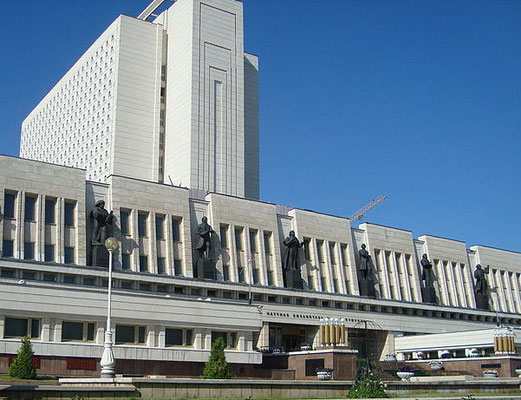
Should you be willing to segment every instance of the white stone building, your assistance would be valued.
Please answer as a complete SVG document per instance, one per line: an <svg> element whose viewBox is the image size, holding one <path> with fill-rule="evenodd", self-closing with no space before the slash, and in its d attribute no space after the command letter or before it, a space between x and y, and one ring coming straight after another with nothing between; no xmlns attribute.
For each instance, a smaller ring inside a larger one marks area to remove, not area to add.
<svg viewBox="0 0 521 400"><path fill-rule="evenodd" d="M27 117L22 124L21 157L87 169L87 179L102 182L110 175L119 175L256 199L259 195L257 80L258 58L243 51L242 3L234 0L214 0L209 3L203 1L179 0L152 22L125 16L118 17L80 58Z"/></svg>
<svg viewBox="0 0 521 400"><path fill-rule="evenodd" d="M114 211L120 248L115 254L113 313L118 373L140 374L161 372L165 362L173 375L198 375L216 337L223 336L228 344L227 357L239 376L258 376L263 355L254 349L279 344L291 350L306 342L318 346L321 318L344 318L348 334L347 345L362 351L368 341L370 353L379 358L395 351L395 337L428 333L457 332L491 328L498 314L507 325L521 326L521 254L427 235L414 239L410 231L366 223L352 228L349 219L258 201L257 58L243 51L242 3L232 0L179 0L152 22L123 16L115 20L22 123L21 158L0 156L0 239L3 251L0 260L0 370L6 370L9 357L17 352L20 336L29 335L45 372L61 375L94 373L101 355L106 312L107 269L90 266L90 212L97 200L105 200L107 209ZM299 261L302 289L285 288L282 261L286 250L282 242L292 229L304 244ZM215 268L210 274L196 262L194 230L205 215L214 233ZM359 295L358 250L364 242L375 263L374 298ZM476 264L489 265L490 310L476 310L473 271ZM423 304L420 259L425 252L434 266L438 304Z"/></svg>
<svg viewBox="0 0 521 400"><path fill-rule="evenodd" d="M0 267L0 368L6 368L9 354L16 353L21 335L31 335L37 356L55 360L44 371L63 375L84 374L95 367L101 353L105 325L107 268L88 266L88 212L97 200L104 199L117 218L121 247L115 255L113 318L116 332L116 358L127 361L118 365L118 372L140 374L153 371L157 363L171 360L181 364L172 374L187 374L208 357L212 341L221 334L228 342L228 358L245 376L256 373L250 367L262 363L262 355L253 349L271 345L282 345L289 349L298 348L301 342L318 345L318 329L321 318L345 318L350 346L361 350L364 337L368 336L372 354L380 358L394 351L394 338L422 333L456 332L489 328L495 324L495 310L507 325L521 325L520 304L521 254L482 246L467 247L463 242L429 236L414 239L409 231L366 223L353 229L348 219L215 193L204 194L184 188L110 174L105 183L85 181L86 170L1 155L0 206L3 216L0 225L3 252ZM213 240L218 256L215 275L205 279L194 263L194 230L204 214L216 232ZM285 249L281 242L291 229L306 243L301 255L302 290L284 288L282 261ZM377 298L360 297L357 274L358 250L363 241L375 260ZM491 311L475 309L472 272L477 262L492 267L487 277L491 291ZM422 303L419 259L425 252L436 268L438 305Z"/></svg>

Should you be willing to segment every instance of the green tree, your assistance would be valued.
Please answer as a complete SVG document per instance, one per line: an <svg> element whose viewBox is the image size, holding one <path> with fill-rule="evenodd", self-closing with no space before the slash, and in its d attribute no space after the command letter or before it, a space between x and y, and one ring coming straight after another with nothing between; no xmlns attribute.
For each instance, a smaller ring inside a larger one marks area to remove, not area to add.
<svg viewBox="0 0 521 400"><path fill-rule="evenodd" d="M9 367L9 375L12 377L22 379L32 379L36 378L36 369L32 365L32 358L34 354L31 343L28 337L24 337L22 340L22 343L16 357L13 362Z"/></svg>
<svg viewBox="0 0 521 400"><path fill-rule="evenodd" d="M226 358L224 351L226 345L223 338L219 337L212 346L212 348L209 359L205 366L203 374L203 378L208 379L230 379L232 376L231 370Z"/></svg>
<svg viewBox="0 0 521 400"><path fill-rule="evenodd" d="M370 372L364 373L359 373L356 378L355 382L353 386L349 391L346 398L385 398L389 397L385 392L383 383L381 381L378 376L374 375Z"/></svg>

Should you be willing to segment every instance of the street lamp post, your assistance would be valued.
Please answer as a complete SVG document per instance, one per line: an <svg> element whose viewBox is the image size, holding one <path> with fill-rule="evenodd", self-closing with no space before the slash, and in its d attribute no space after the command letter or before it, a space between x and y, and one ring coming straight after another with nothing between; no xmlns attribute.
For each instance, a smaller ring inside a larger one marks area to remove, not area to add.
<svg viewBox="0 0 521 400"><path fill-rule="evenodd" d="M108 294L107 317L106 327L105 331L104 350L101 360L100 365L102 367L101 372L101 378L115 378L115 361L112 347L113 343L112 339L111 322L111 304L113 257L113 252L118 248L119 244L118 240L114 237L110 237L105 240L105 246L109 253L109 262L108 285Z"/></svg>

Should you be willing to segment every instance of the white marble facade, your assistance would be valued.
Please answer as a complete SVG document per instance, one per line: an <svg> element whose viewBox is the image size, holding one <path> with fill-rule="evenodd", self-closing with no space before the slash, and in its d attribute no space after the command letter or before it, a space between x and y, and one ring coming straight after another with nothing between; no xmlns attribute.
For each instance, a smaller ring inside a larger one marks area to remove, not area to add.
<svg viewBox="0 0 521 400"><path fill-rule="evenodd" d="M173 347L165 341L167 329L175 329L190 339L190 345L172 349L172 358L198 362L208 355L212 332L229 332L231 361L241 363L257 363L261 361L254 347L269 343L268 327L272 324L290 324L310 328L312 337L322 317L345 318L349 329L367 320L391 337L407 334L447 332L487 328L494 322L496 309L506 324L519 325L521 254L482 246L467 247L464 242L430 236L414 239L409 231L365 223L354 229L346 218L215 193L205 192L115 175L108 176L105 183L85 181L87 171L19 158L0 156L3 174L0 180L0 207L3 217L0 223L3 256L0 260L0 327L17 319L25 319L37 325L36 347L45 354L81 354L87 357L99 350L103 338L106 286L106 269L87 266L89 235L88 213L97 200L103 199L116 216L121 247L115 255L115 323L142 329L141 342L134 343L143 359L157 359L156 349ZM195 278L194 230L203 216L207 216L215 231L213 242L217 261L215 279ZM300 252L301 275L304 285L302 290L284 288L282 261L285 251L282 241L291 229L307 244ZM363 242L374 259L376 298L360 297L357 274L358 250ZM490 266L491 311L476 310L473 293L473 273L476 263ZM422 303L420 257L427 254L435 269L438 304ZM62 340L61 324L79 322L91 325L96 334L83 341ZM8 352L14 351L16 341L0 328L0 345ZM135 358L125 345L118 352L120 357ZM249 283L254 305L248 305ZM392 351L392 340L388 341L387 352Z"/></svg>

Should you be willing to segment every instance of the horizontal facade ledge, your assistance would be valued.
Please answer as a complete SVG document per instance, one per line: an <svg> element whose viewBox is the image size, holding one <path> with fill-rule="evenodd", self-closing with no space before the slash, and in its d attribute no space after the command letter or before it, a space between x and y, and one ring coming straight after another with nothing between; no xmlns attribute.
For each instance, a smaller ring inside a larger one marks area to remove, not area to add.
<svg viewBox="0 0 521 400"><path fill-rule="evenodd" d="M354 381L343 381L333 380L327 381L305 380L283 380L233 379L226 379L170 378L149 378L117 377L109 382L105 379L99 378L62 378L58 381L63 385L85 385L93 383L101 385L106 384L132 384L139 387L147 385L153 385L157 384L166 385L184 385L188 384L198 385L202 384L216 386L243 386L246 384L251 387L267 385L271 386L275 385L280 386L339 386L343 388L347 385L351 386Z"/></svg>
<svg viewBox="0 0 521 400"><path fill-rule="evenodd" d="M521 360L521 356L514 356L510 355L508 356L500 356L478 357L453 358L445 359L441 359L442 362L466 361L470 359L472 360L483 361L490 363L492 361L500 360L505 359L510 359ZM433 360L407 360L407 363L419 363L417 364L427 363L427 364Z"/></svg>
<svg viewBox="0 0 521 400"><path fill-rule="evenodd" d="M116 359L140 360L149 361L206 362L210 353L210 349L178 348L167 347L159 348L154 348L142 346L114 345L113 350ZM32 341L33 350L36 356L78 357L83 358L100 358L103 353L103 344L86 344L74 342L44 342L36 341ZM237 363L258 364L262 363L262 354L252 351L225 350L226 358L229 363ZM0 339L0 354L16 354L20 347L20 340Z"/></svg>
<svg viewBox="0 0 521 400"><path fill-rule="evenodd" d="M370 311L363 310L363 306L397 307L406 310L416 310L490 317L496 317L495 312L453 306L439 305L388 299L377 299L361 296L318 292L267 286L251 285L252 295L270 295L323 301L344 302L352 304L356 307L362 307L361 311ZM113 279L132 281L155 284L162 284L202 289L233 291L246 294L249 290L249 284L228 282L145 273L131 272L126 272L115 270L113 274ZM80 276L90 276L106 278L108 272L106 268L32 262L1 258L1 267L19 270L27 270L60 274L74 274ZM52 283L39 281L26 281L25 285L36 285L57 286L77 290L99 291L107 289L102 287L85 286L77 284ZM115 292L128 293L140 296L164 297L167 293L158 293L135 290L119 289L115 288ZM213 298L211 301L238 304L248 304L248 300L235 299L231 300ZM499 312L500 316L507 318L520 318L518 313ZM168 293L172 297L183 299L193 299L194 295L183 295ZM0 278L1 283L17 283L19 279ZM320 306L309 306L317 309L324 308ZM303 305L293 305L300 309ZM284 306L294 306L288 304Z"/></svg>

